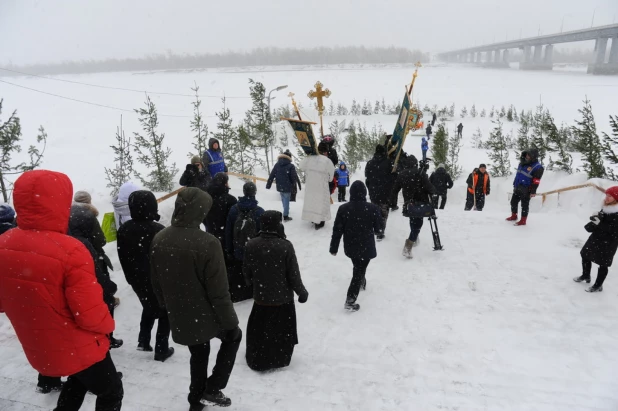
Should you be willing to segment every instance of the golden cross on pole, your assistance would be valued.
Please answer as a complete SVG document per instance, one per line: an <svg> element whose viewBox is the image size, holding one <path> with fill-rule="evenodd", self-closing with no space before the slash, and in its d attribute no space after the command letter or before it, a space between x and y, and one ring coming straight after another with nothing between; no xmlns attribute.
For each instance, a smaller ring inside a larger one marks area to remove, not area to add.
<svg viewBox="0 0 618 411"><path fill-rule="evenodd" d="M331 94L330 89L323 89L323 84L318 81L315 85L315 90L311 90L308 94L308 98L312 99L316 98L317 100L316 108L318 111L320 118L320 124L321 136L324 136L323 129L323 122L322 118L324 110L323 98L328 98Z"/></svg>
<svg viewBox="0 0 618 411"><path fill-rule="evenodd" d="M292 101L292 104L297 115L300 121L302 118L296 102L294 98L295 93L291 92L288 94L288 97L290 97Z"/></svg>
<svg viewBox="0 0 618 411"><path fill-rule="evenodd" d="M416 79L418 75L418 68L422 67L420 61L414 64L416 68L414 74L413 72L413 77L408 93L410 95L412 91Z"/></svg>

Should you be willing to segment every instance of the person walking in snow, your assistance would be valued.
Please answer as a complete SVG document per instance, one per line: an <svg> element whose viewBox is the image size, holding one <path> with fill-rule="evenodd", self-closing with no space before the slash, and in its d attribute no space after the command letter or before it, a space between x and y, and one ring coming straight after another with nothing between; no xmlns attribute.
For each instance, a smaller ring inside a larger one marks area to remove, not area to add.
<svg viewBox="0 0 618 411"><path fill-rule="evenodd" d="M258 206L258 201L256 200L257 188L255 184L251 182L247 182L243 187L243 191L244 197L240 197L238 203L231 208L227 218L225 235L226 241L226 245L225 249L230 263L230 270L228 270L228 279L231 298L234 303L246 300L251 298L253 294L253 288L246 284L243 274L243 267L245 256L246 245L250 239L256 237L259 233L261 228L260 223L260 219L264 212L264 209Z"/></svg>
<svg viewBox="0 0 618 411"><path fill-rule="evenodd" d="M331 220L330 203L331 202L329 184L334 179L334 168L331 161L328 157L328 145L322 141L318 146L318 155L311 155L304 158L298 167L305 172L305 185L306 193L303 207L302 220L313 223L316 230L322 229L327 221Z"/></svg>
<svg viewBox="0 0 618 411"><path fill-rule="evenodd" d="M429 179L432 185L436 188L437 194L432 197L433 208L438 208L438 203L441 197L439 209L444 209L447 199L447 191L453 187L453 182L451 176L447 172L445 168L444 164L439 164L437 168L431 175Z"/></svg>
<svg viewBox="0 0 618 411"><path fill-rule="evenodd" d="M188 346L190 353L190 373L191 379L188 398L192 411L202 410L204 403L228 407L232 402L221 391L226 387L234 366L236 356L242 337L237 316L230 297L223 252L219 242L214 236L201 230L200 226L213 203L209 194L197 188L187 188L178 193L171 225L155 235L151 245L150 258L152 287L159 305L167 309L173 340L178 344ZM207 377L209 356L211 348L210 341L215 338L221 339L221 344L211 376Z"/></svg>
<svg viewBox="0 0 618 411"><path fill-rule="evenodd" d="M67 235L73 191L72 183L65 174L44 170L26 171L15 181L13 195L19 226L0 236L0 312L4 312L11 322L30 365L42 375L53 377L69 376L58 399L57 411L79 410L88 390L97 396L97 410L120 410L123 397L123 385L109 352L110 341L107 335L114 331L115 323L103 298L101 285L96 281L94 260L90 252L80 241ZM28 272L28 286L24 286L24 275Z"/></svg>
<svg viewBox="0 0 618 411"><path fill-rule="evenodd" d="M347 188L350 184L349 178L350 176L345 162L341 161L337 170L335 170L335 176L337 180L338 194L338 202L346 202L346 192Z"/></svg>
<svg viewBox="0 0 618 411"><path fill-rule="evenodd" d="M485 197L490 194L490 181L489 174L487 173L485 164L480 164L479 168L475 168L472 173L468 177L466 182L467 184L467 194L465 207L465 211L469 211L473 209L477 211L482 211L485 203Z"/></svg>
<svg viewBox="0 0 618 411"><path fill-rule="evenodd" d="M158 204L153 193L145 190L140 190L132 193L129 197L129 205L132 219L124 224L117 232L117 247L118 255L126 280L137 296L142 307L140 326L137 349L139 351L152 352L151 335L154 324L158 319L158 324L155 341L154 360L163 362L174 354L174 349L169 347L170 326L167 311L159 305L153 290L151 278L150 250L152 242L156 234L166 228L159 223Z"/></svg>
<svg viewBox="0 0 618 411"><path fill-rule="evenodd" d="M430 195L434 195L438 192L430 182L428 176L418 168L418 161L412 154L408 158L409 168L399 173L393 188L394 193L402 189L404 200L404 216L408 216L408 207L410 204L421 205L426 203L430 203ZM412 258L412 247L419 244L418 238L423 224L423 218L414 217L410 217L410 233L408 238L405 242L402 254L407 258Z"/></svg>
<svg viewBox="0 0 618 411"><path fill-rule="evenodd" d="M588 292L599 292L603 291L603 284L608 274L609 267L611 267L615 255L618 248L618 186L613 186L605 191L606 195L602 209L599 213L590 217L590 222L584 227L591 235L583 247L580 253L582 260L582 276L574 278L574 282L583 282L590 283L592 263L599 265L596 281L593 285L585 290Z"/></svg>
<svg viewBox="0 0 618 411"><path fill-rule="evenodd" d="M118 230L123 223L131 219L130 214L128 203L128 199L130 194L141 189L136 183L130 181L123 184L120 188L117 196L113 199L112 203L114 210L114 214L116 229Z"/></svg>
<svg viewBox="0 0 618 411"><path fill-rule="evenodd" d="M516 221L518 217L518 206L521 201L522 212L520 221L514 225L523 226L527 224L527 218L529 211L529 207L530 199L536 196L536 192L544 172L544 169L538 160L538 149L532 148L521 153L520 162L513 184L514 190L511 200L511 216L506 219L506 221Z"/></svg>
<svg viewBox="0 0 618 411"><path fill-rule="evenodd" d="M425 137L423 137L421 143L422 157L422 161L426 161L427 156L427 152L429 148L428 141Z"/></svg>
<svg viewBox="0 0 618 411"><path fill-rule="evenodd" d="M432 134L432 125L430 124L428 124L425 130L426 132L426 137L429 141Z"/></svg>
<svg viewBox="0 0 618 411"><path fill-rule="evenodd" d="M326 135L320 140L326 144L328 149L327 156L331 161L333 164L336 168L339 162L338 154L334 146L335 142L334 136L330 135Z"/></svg>
<svg viewBox="0 0 618 411"><path fill-rule="evenodd" d="M229 176L225 173L218 173L214 178L207 191L212 198L213 204L204 222L206 227L206 231L215 236L220 242L224 250L225 248L225 230L229 214L232 208L237 204L238 200L233 195L229 194L230 190L229 183Z"/></svg>
<svg viewBox="0 0 618 411"><path fill-rule="evenodd" d="M11 229L16 227L15 218L15 212L13 208L7 204L0 204L0 235L6 232Z"/></svg>
<svg viewBox="0 0 618 411"><path fill-rule="evenodd" d="M333 229L330 247L330 252L333 257L337 255L341 239L343 237L345 255L353 261L353 276L348 290L344 309L357 312L361 307L356 302L360 289L366 289L366 271L371 259L377 257L375 241L375 235L384 232L384 222L380 208L366 201L367 189L363 181L355 181L350 188L350 202L343 205L338 209Z"/></svg>
<svg viewBox="0 0 618 411"><path fill-rule="evenodd" d="M211 174L205 170L200 157L196 155L191 158L191 163L187 165L185 170L182 175L179 182L180 185L186 187L195 187L206 191L212 179Z"/></svg>
<svg viewBox="0 0 618 411"><path fill-rule="evenodd" d="M463 127L464 127L462 123L459 123L458 127L457 125L457 129L458 137L461 138L462 138L462 133Z"/></svg>
<svg viewBox="0 0 618 411"><path fill-rule="evenodd" d="M437 117L436 113L433 113L432 117L431 126L434 126L437 119Z"/></svg>
<svg viewBox="0 0 618 411"><path fill-rule="evenodd" d="M283 207L283 214L285 222L293 220L289 215L289 210L291 195L294 187L296 186L298 178L297 172L295 167L292 163L292 156L289 150L287 150L279 156L278 160L271 172L266 185L266 189L270 189L274 180L276 183L276 187L280 195Z"/></svg>
<svg viewBox="0 0 618 411"><path fill-rule="evenodd" d="M202 159L202 163L204 170L210 175L209 179L212 179L217 174L221 172L228 172L228 169L225 163L224 157L222 153L219 140L212 138L209 141L209 147L203 154Z"/></svg>
<svg viewBox="0 0 618 411"><path fill-rule="evenodd" d="M262 371L289 366L295 346L298 342L296 315L294 300L294 292L298 295L298 303L305 303L308 298L308 292L303 284L294 248L291 242L286 239L282 222L282 213L270 210L264 213L261 218L261 230L259 235L247 243L243 271L247 284L252 285L254 302L247 325L246 346L246 360L249 367L256 371Z"/></svg>
<svg viewBox="0 0 618 411"><path fill-rule="evenodd" d="M382 232L376 233L379 242L385 238L385 230L393 198L396 199L393 195L393 186L397 175L392 173L393 165L387 155L385 147L377 144L373 158L367 163L365 170L366 186L369 192L371 203L379 207L384 224Z"/></svg>

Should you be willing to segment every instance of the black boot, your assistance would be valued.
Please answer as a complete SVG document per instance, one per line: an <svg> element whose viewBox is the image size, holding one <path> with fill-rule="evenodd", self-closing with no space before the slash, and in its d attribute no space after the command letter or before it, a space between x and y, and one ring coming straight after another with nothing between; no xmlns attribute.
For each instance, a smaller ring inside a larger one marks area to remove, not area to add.
<svg viewBox="0 0 618 411"><path fill-rule="evenodd" d="M123 340L114 338L115 337L110 337L110 349L114 349L119 348L123 345Z"/></svg>
<svg viewBox="0 0 618 411"><path fill-rule="evenodd" d="M608 269L600 266L599 270L596 281L595 281L594 285L587 289L585 290L588 292L602 292L603 290L603 284L607 276L607 273Z"/></svg>
<svg viewBox="0 0 618 411"><path fill-rule="evenodd" d="M148 352L152 352L153 350L152 346L148 343L138 343L137 350L140 351Z"/></svg>
<svg viewBox="0 0 618 411"><path fill-rule="evenodd" d="M218 390L214 392L210 392L207 390L202 397L202 402L216 406L227 407L231 405L232 401L221 392L223 391Z"/></svg>
<svg viewBox="0 0 618 411"><path fill-rule="evenodd" d="M360 305L356 303L354 302L356 301L347 300L344 306L344 307L347 311L354 312L358 311L360 309Z"/></svg>
<svg viewBox="0 0 618 411"><path fill-rule="evenodd" d="M174 348L170 347L166 352L160 353L155 353L154 358L155 362L156 361L164 362L173 355L175 351Z"/></svg>
<svg viewBox="0 0 618 411"><path fill-rule="evenodd" d="M573 278L573 281L578 282L583 282L590 283L591 281L591 279L589 275L587 276L583 274L581 276Z"/></svg>

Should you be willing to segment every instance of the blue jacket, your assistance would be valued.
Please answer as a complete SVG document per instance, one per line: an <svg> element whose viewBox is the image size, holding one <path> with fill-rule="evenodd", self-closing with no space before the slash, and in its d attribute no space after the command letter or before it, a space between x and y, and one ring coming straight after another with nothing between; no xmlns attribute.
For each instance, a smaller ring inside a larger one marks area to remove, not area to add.
<svg viewBox="0 0 618 411"><path fill-rule="evenodd" d="M335 172L335 174L337 177L338 182L338 186L349 186L349 172L345 163L345 162L341 161L339 167ZM344 166L344 169L340 168Z"/></svg>
<svg viewBox="0 0 618 411"><path fill-rule="evenodd" d="M266 187L267 189L271 188L273 180L275 180L277 189L278 192L291 193L298 180L297 172L295 166L291 163L291 158L286 155L282 154L278 157L278 161L273 168L270 174Z"/></svg>
<svg viewBox="0 0 618 411"><path fill-rule="evenodd" d="M204 152L202 158L202 163L206 169L210 174L211 177L214 177L217 173L222 172L227 172L227 167L222 153L220 144L218 140L212 137L209 141L209 149ZM215 143L218 145L218 149L216 151L213 147Z"/></svg>
<svg viewBox="0 0 618 411"><path fill-rule="evenodd" d="M428 149L428 143L426 138L424 137L423 136L421 145L422 151L427 151Z"/></svg>
<svg viewBox="0 0 618 411"><path fill-rule="evenodd" d="M530 188L530 193L536 193L536 188L540 183L540 179L544 171L542 165L537 161L535 161L527 164L523 163L519 165L515 177L513 184L515 188L521 187L526 188Z"/></svg>
<svg viewBox="0 0 618 411"><path fill-rule="evenodd" d="M225 249L228 254L232 254L236 260L244 260L244 256L245 248L238 249L234 249L233 233L234 231L234 224L239 215L239 209L244 211L247 210L253 210L253 217L256 222L257 234L260 230L260 219L265 210L258 206L258 201L253 197L239 197L238 203L230 209L225 228Z"/></svg>

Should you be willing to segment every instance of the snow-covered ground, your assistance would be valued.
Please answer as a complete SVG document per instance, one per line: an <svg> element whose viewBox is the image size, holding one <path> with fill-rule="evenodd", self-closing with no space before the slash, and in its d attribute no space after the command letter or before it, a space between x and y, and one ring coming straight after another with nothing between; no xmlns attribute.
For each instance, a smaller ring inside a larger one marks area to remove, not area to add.
<svg viewBox="0 0 618 411"><path fill-rule="evenodd" d="M590 187L548 198L543 206L540 198L533 199L528 227L514 227L503 219L509 215L510 178L492 179L492 191L483 212L463 212L466 175L481 162L489 162L485 152L471 148L470 137L478 125L486 138L492 124L486 119L466 119L461 159L465 173L450 192L446 210L440 211L438 223L445 251L433 251L428 223L421 231L421 245L413 250L415 259L409 261L400 256L409 223L398 211L390 215L385 241L378 244L378 257L368 266L368 289L359 296L360 312L344 313L343 305L353 266L341 253L335 258L328 253L332 220L318 233L300 219L304 190L292 207L293 221L286 224L286 232L296 249L305 285L310 292L308 303L297 306L300 341L289 369L264 374L252 372L245 364L243 343L226 393L233 401L232 409L252 411L281 410L461 410L618 410L618 349L617 284L611 270L603 293L589 294L570 279L580 274L579 251L587 237L583 227L591 213L599 209L603 195ZM424 104L469 106L475 101L477 109L514 103L519 109L535 107L539 94L559 122L575 119L584 93L591 99L599 122L615 109L616 77L595 77L577 73L523 73L515 71L447 67L421 68L416 97ZM116 112L38 95L1 84L6 108L19 108L27 135L44 123L51 139L44 167L68 173L76 188L92 191L94 204L103 212L111 211L102 169L112 161L110 149L118 119ZM196 80L205 94L246 95L248 76L265 82L269 89L285 83L301 97L319 80L333 91L333 98L345 101L382 98L390 102L398 99L412 72L408 69L344 70L242 73L166 73L137 76L127 73L69 77L81 82L182 93ZM189 381L189 350L175 344L177 354L163 364L153 362L150 354L135 351L141 306L118 268L112 275L119 286L122 303L116 312L117 338L125 339L125 346L111 352L118 369L124 373L125 410L186 410ZM36 372L30 368L7 318L0 315L0 411L52 410L58 395L35 394ZM144 96L35 79L10 79L15 83L85 100L128 108L139 107ZM190 147L189 118L160 118L179 165L184 165ZM190 98L157 96L160 113L190 115ZM546 173L539 192L586 182L586 176ZM257 197L264 209L281 209L276 190L267 191L261 183ZM251 301L235 305L244 331L251 307ZM173 199L160 204L163 223L168 225L173 208ZM242 113L248 106L248 100L230 99L232 113ZM393 117L361 117L367 122L379 120L387 131L395 121ZM125 112L125 131L137 131L135 116ZM409 137L405 149L417 154L420 137ZM205 99L205 115L220 107L217 99ZM106 247L115 267L119 266L114 243ZM232 195L241 195L242 182L232 178ZM94 397L88 396L84 409L94 409ZM607 188L609 181L594 181ZM451 131L460 119L448 124ZM308 98L298 98L308 107ZM362 179L362 170L352 177Z"/></svg>

